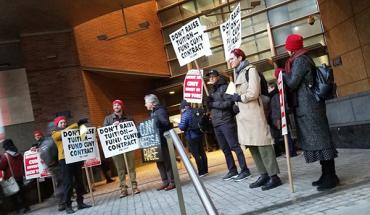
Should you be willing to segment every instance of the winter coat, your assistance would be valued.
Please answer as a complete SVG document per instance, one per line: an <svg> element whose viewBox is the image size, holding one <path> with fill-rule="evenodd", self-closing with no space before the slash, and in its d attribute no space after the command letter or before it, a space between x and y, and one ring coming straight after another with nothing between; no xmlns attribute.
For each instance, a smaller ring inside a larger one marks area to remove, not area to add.
<svg viewBox="0 0 370 215"><path fill-rule="evenodd" d="M54 142L57 146L58 150L58 160L66 159L65 158L62 139L61 133L61 130L56 130L52 132L52 138ZM73 124L64 129L77 129L79 124L75 123Z"/></svg>
<svg viewBox="0 0 370 215"><path fill-rule="evenodd" d="M280 129L281 125L280 124L281 120L281 116L280 101L279 94L277 89L273 89L275 90L270 93L270 124L274 126L276 128Z"/></svg>
<svg viewBox="0 0 370 215"><path fill-rule="evenodd" d="M303 150L313 151L333 148L333 143L332 145L328 121L326 115L326 109L324 101L317 102L311 90L308 86L308 83L312 83L313 75L312 76L313 66L304 56L300 56L293 61L292 66L291 73L289 76L285 74L283 76L284 82L290 89L292 91L296 92L297 105L295 108L294 112L298 129L299 141Z"/></svg>
<svg viewBox="0 0 370 215"><path fill-rule="evenodd" d="M237 103L240 109L240 113L236 115L238 133L238 137L240 144L250 146L260 146L269 145L273 144L273 139L270 132L269 126L267 123L262 102L260 88L260 78L257 71L253 65L247 64L239 73L235 81L236 89L237 94L239 94L241 98L241 102ZM246 72L249 72L249 81L246 80Z"/></svg>
<svg viewBox="0 0 370 215"><path fill-rule="evenodd" d="M119 116L113 113L105 117L104 122L104 126L108 126L112 125L115 121L123 122L128 121L132 121L132 119L123 113L121 117L119 119Z"/></svg>
<svg viewBox="0 0 370 215"><path fill-rule="evenodd" d="M211 113L212 123L214 127L215 127L228 123L235 123L233 108L234 103L231 99L231 95L229 95L225 93L227 89L228 85L224 78L221 76L219 80L215 83L213 90L210 94L211 99L210 103L211 107Z"/></svg>
<svg viewBox="0 0 370 215"><path fill-rule="evenodd" d="M163 107L159 105L156 105L152 111L151 116L151 117L155 119L155 122L159 131L161 139L161 144L167 144L166 138L164 136L164 132L169 130L171 127L168 114L166 109Z"/></svg>
<svg viewBox="0 0 370 215"><path fill-rule="evenodd" d="M194 130L190 129L190 128L192 121L192 108L188 108L182 113L180 122L178 126L180 129L180 130L184 131L186 140L190 141L195 140L201 139L202 136L201 133L200 129L196 129Z"/></svg>
<svg viewBox="0 0 370 215"><path fill-rule="evenodd" d="M11 171L8 164L7 158L8 157L9 158L9 162L12 168L14 174L14 178L17 180L22 180L24 175L23 158L22 154L18 153L11 153L5 152L0 158L0 170L3 170L4 172L4 180L6 180L12 176ZM5 153L7 153L7 157L6 157Z"/></svg>

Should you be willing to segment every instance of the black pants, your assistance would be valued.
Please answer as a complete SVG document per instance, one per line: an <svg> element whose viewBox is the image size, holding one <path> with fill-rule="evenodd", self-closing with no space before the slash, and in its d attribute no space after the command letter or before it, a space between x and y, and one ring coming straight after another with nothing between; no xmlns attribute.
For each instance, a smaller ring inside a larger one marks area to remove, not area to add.
<svg viewBox="0 0 370 215"><path fill-rule="evenodd" d="M13 195L9 197L11 201L15 204L15 208L17 212L18 211L22 208L26 209L29 208L28 203L25 198L25 189L23 181L23 178L20 179L16 179L16 181L20 189L20 191L14 195Z"/></svg>
<svg viewBox="0 0 370 215"><path fill-rule="evenodd" d="M76 197L77 204L79 204L83 203L83 195L84 191L83 184L81 166L82 166L82 162L78 162L69 164L66 164L64 159L59 161L60 166L61 168L63 179L63 203L67 206L71 206L71 198L73 189L73 185L74 185L76 191L77 199Z"/></svg>
<svg viewBox="0 0 370 215"><path fill-rule="evenodd" d="M203 138L198 138L200 139L188 140L189 149L195 159L197 166L199 176L200 175L204 175L202 174L208 173L208 163L206 154L203 146L202 139Z"/></svg>
<svg viewBox="0 0 370 215"><path fill-rule="evenodd" d="M236 173L237 173L237 168L235 164L233 156L231 151L234 151L237 157L241 171L241 172L248 171L248 169L243 152L238 141L236 124L234 123L225 123L225 124L215 127L214 126L215 135L220 146L224 154L229 172Z"/></svg>
<svg viewBox="0 0 370 215"><path fill-rule="evenodd" d="M171 164L168 146L167 147L167 143L163 144L161 144L161 150L162 160L157 162L156 162L158 170L159 170L160 174L163 184L170 184L170 183L174 184L174 177Z"/></svg>

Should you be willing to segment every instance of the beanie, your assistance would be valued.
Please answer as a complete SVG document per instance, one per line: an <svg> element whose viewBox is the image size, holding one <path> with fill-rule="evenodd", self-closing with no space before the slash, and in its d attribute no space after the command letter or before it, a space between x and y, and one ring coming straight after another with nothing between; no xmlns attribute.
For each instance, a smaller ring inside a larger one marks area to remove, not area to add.
<svg viewBox="0 0 370 215"><path fill-rule="evenodd" d="M187 106L191 106L190 105L186 100L182 100L180 104L180 108L183 109Z"/></svg>
<svg viewBox="0 0 370 215"><path fill-rule="evenodd" d="M44 136L42 131L40 130L36 130L33 132L34 136L36 135L43 136Z"/></svg>
<svg viewBox="0 0 370 215"><path fill-rule="evenodd" d="M63 116L59 116L55 118L54 121L54 126L57 127L58 127L58 123L62 120L66 120L67 119Z"/></svg>
<svg viewBox="0 0 370 215"><path fill-rule="evenodd" d="M290 51L294 52L303 48L303 37L300 35L296 34L292 34L288 36L286 40L285 46L288 51Z"/></svg>
<svg viewBox="0 0 370 215"><path fill-rule="evenodd" d="M123 109L124 104L122 100L114 100L112 103L112 105L117 104L121 106Z"/></svg>

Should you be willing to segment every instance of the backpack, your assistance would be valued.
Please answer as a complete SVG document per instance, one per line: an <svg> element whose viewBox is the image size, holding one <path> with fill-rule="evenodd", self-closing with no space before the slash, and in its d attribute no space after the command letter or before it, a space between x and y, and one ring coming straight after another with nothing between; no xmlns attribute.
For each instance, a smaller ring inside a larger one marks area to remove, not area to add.
<svg viewBox="0 0 370 215"><path fill-rule="evenodd" d="M309 87L313 93L317 101L333 98L333 90L335 89L334 84L334 79L333 72L332 68L328 66L325 64L319 65L321 66L316 67L312 59L307 56L303 55L307 59L308 59L314 69L312 73L313 77L312 84L309 84L308 88Z"/></svg>
<svg viewBox="0 0 370 215"><path fill-rule="evenodd" d="M190 110L192 111L190 126L189 124L189 130L201 130L199 131L204 132L208 131L209 127L209 119L204 110L205 109L198 108L194 108Z"/></svg>
<svg viewBox="0 0 370 215"><path fill-rule="evenodd" d="M48 167L54 166L58 164L58 150L56 145L51 137L45 137L43 141L41 143L39 147L40 155L40 157L45 163Z"/></svg>

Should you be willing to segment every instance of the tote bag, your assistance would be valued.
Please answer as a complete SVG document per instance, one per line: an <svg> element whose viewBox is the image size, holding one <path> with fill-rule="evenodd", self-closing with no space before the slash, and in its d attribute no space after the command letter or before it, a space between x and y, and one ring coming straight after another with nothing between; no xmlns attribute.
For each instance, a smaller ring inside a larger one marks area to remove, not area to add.
<svg viewBox="0 0 370 215"><path fill-rule="evenodd" d="M11 166L9 160L7 153L5 153L6 158L11 172L12 176L6 180L4 180L0 182L3 192L4 195L6 196L10 196L16 194L20 189L14 177L13 171Z"/></svg>

